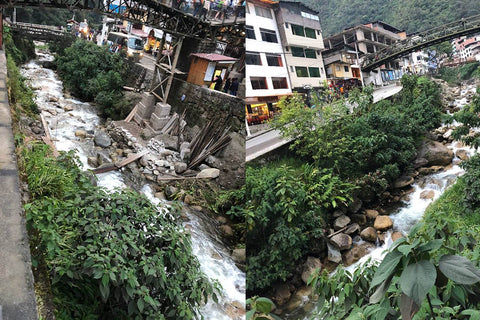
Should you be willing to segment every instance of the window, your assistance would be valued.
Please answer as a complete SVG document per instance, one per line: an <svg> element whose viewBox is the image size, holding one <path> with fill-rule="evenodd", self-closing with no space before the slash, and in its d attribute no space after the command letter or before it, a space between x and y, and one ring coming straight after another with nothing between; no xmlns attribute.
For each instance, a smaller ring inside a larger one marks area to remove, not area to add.
<svg viewBox="0 0 480 320"><path fill-rule="evenodd" d="M246 25L245 28L246 34L246 38L251 39L256 39L255 32L254 33L254 28L251 26Z"/></svg>
<svg viewBox="0 0 480 320"><path fill-rule="evenodd" d="M267 18L272 19L272 15L270 9L257 6L255 6L255 13L258 17L259 16Z"/></svg>
<svg viewBox="0 0 480 320"><path fill-rule="evenodd" d="M283 66L282 59L280 55L266 54L267 64L269 66Z"/></svg>
<svg viewBox="0 0 480 320"><path fill-rule="evenodd" d="M275 89L288 89L287 80L285 77L272 77L273 87Z"/></svg>
<svg viewBox="0 0 480 320"><path fill-rule="evenodd" d="M292 32L295 36L296 35L304 37L305 36L305 32L303 27L298 25L292 24L291 23L292 28Z"/></svg>
<svg viewBox="0 0 480 320"><path fill-rule="evenodd" d="M310 49L306 49L304 50L305 52L305 57L307 58L311 58L316 59L316 54L315 50Z"/></svg>
<svg viewBox="0 0 480 320"><path fill-rule="evenodd" d="M274 43L278 43L276 33L275 31L261 28L260 29L261 36L263 41L268 42Z"/></svg>
<svg viewBox="0 0 480 320"><path fill-rule="evenodd" d="M290 72L294 73L292 72L294 72L293 66L290 66Z"/></svg>
<svg viewBox="0 0 480 320"><path fill-rule="evenodd" d="M268 89L267 87L266 78L264 77L252 77L250 80L252 87L252 89Z"/></svg>
<svg viewBox="0 0 480 320"><path fill-rule="evenodd" d="M262 65L261 59L259 53L248 53L247 51L245 58L245 64L250 65Z"/></svg>
<svg viewBox="0 0 480 320"><path fill-rule="evenodd" d="M312 77L320 77L320 72L318 67L309 67L308 70L311 78Z"/></svg>
<svg viewBox="0 0 480 320"><path fill-rule="evenodd" d="M309 76L308 73L307 67L295 67L297 77L307 77Z"/></svg>
<svg viewBox="0 0 480 320"><path fill-rule="evenodd" d="M305 28L305 36L311 38L316 39L316 33L314 29L309 28Z"/></svg>
<svg viewBox="0 0 480 320"><path fill-rule="evenodd" d="M319 17L316 15L308 13L302 11L301 14L302 18L303 17L317 21L319 21Z"/></svg>
<svg viewBox="0 0 480 320"><path fill-rule="evenodd" d="M285 23L285 28L288 29L289 28L289 24L287 23Z"/></svg>
<svg viewBox="0 0 480 320"><path fill-rule="evenodd" d="M349 72L349 67L348 66L344 66L344 70L345 72Z"/></svg>
<svg viewBox="0 0 480 320"><path fill-rule="evenodd" d="M292 45L291 49L292 53L292 56L297 57L305 57L304 51L303 48L297 47L293 47Z"/></svg>

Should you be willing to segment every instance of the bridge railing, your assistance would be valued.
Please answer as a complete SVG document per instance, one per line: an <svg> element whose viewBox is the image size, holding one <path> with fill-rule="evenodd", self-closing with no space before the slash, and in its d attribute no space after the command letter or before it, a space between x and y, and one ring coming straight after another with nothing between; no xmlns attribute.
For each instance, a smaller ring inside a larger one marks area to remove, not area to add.
<svg viewBox="0 0 480 320"><path fill-rule="evenodd" d="M416 33L405 39L396 42L390 46L377 51L377 52L368 54L363 57L362 69L369 70L386 62L404 53L406 53L425 47L434 42L438 42L452 38L457 35L459 36L480 29L480 15L476 15L443 25L424 31Z"/></svg>

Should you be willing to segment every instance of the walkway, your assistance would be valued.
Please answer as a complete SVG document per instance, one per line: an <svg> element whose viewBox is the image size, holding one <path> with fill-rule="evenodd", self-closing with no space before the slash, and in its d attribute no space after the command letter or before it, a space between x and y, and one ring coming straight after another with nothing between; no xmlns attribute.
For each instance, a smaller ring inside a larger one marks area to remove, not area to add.
<svg viewBox="0 0 480 320"><path fill-rule="evenodd" d="M6 63L5 52L0 49L0 167L0 320L37 320L36 303L33 288L33 278L31 267L29 243L25 225L24 213L22 207L12 128L12 124L6 84Z"/></svg>
<svg viewBox="0 0 480 320"><path fill-rule="evenodd" d="M284 139L281 135L280 131L271 129L260 132L250 137L247 137L246 146L246 162L250 161L282 146L289 142L291 140ZM402 86L398 86L394 84L383 87L376 88L373 93L374 103L384 99L394 95L399 92L402 88Z"/></svg>

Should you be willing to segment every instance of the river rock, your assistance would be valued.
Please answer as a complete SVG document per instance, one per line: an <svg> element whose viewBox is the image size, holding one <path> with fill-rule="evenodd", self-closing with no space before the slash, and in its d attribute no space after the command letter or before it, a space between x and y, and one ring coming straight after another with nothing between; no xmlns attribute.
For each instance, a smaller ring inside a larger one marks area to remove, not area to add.
<svg viewBox="0 0 480 320"><path fill-rule="evenodd" d="M420 197L422 199L433 199L433 198L435 194L433 190L425 190L421 192Z"/></svg>
<svg viewBox="0 0 480 320"><path fill-rule="evenodd" d="M171 150L178 151L177 146L178 141L178 137L176 136L171 136L167 134L161 134L154 137L155 140L163 142L164 147Z"/></svg>
<svg viewBox="0 0 480 320"><path fill-rule="evenodd" d="M455 154L456 156L457 157L463 161L467 160L469 159L469 155L467 151L463 149L458 149L460 150L457 150Z"/></svg>
<svg viewBox="0 0 480 320"><path fill-rule="evenodd" d="M367 218L366 215L362 214L352 214L350 217L352 222L357 223L362 226L363 224L364 226L367 222Z"/></svg>
<svg viewBox="0 0 480 320"><path fill-rule="evenodd" d="M279 306L281 306L285 304L290 299L292 295L291 294L292 290L290 285L283 283L281 284L273 285L274 295L271 299Z"/></svg>
<svg viewBox="0 0 480 320"><path fill-rule="evenodd" d="M233 229L228 225L221 225L219 228L226 237L233 237L234 235Z"/></svg>
<svg viewBox="0 0 480 320"><path fill-rule="evenodd" d="M375 245L374 245L370 243L364 243L360 244L355 244L352 249L351 249L344 253L343 258L343 263L345 267L351 265L359 260L368 253L369 250L375 248Z"/></svg>
<svg viewBox="0 0 480 320"><path fill-rule="evenodd" d="M329 242L327 242L328 258L326 258L330 261L338 264L339 263L342 261L342 257L340 252L337 247L336 247L332 244Z"/></svg>
<svg viewBox="0 0 480 320"><path fill-rule="evenodd" d="M167 185L164 190L165 195L168 200L173 200L173 199L178 192L179 191L178 188L175 187L170 185Z"/></svg>
<svg viewBox="0 0 480 320"><path fill-rule="evenodd" d="M174 169L177 174L181 174L185 172L187 169L187 164L183 162L175 162L174 165Z"/></svg>
<svg viewBox="0 0 480 320"><path fill-rule="evenodd" d="M70 105L65 105L63 108L64 111L67 112L73 111L73 107Z"/></svg>
<svg viewBox="0 0 480 320"><path fill-rule="evenodd" d="M227 316L231 319L241 319L245 318L246 311L244 306L238 301L234 301L231 303L227 303L225 306L225 312Z"/></svg>
<svg viewBox="0 0 480 320"><path fill-rule="evenodd" d="M395 241L399 239L404 237L402 233L397 231L398 232L393 232L391 237L392 241Z"/></svg>
<svg viewBox="0 0 480 320"><path fill-rule="evenodd" d="M348 235L343 233L339 233L330 238L330 242L336 246L340 251L350 249L353 242L351 237Z"/></svg>
<svg viewBox="0 0 480 320"><path fill-rule="evenodd" d="M376 230L372 227L368 227L361 231L360 236L364 241L367 241L375 243L377 239L377 234Z"/></svg>
<svg viewBox="0 0 480 320"><path fill-rule="evenodd" d="M166 200L166 197L164 192L156 192L154 195L155 198L162 200Z"/></svg>
<svg viewBox="0 0 480 320"><path fill-rule="evenodd" d="M374 224L374 228L377 230L381 230L382 231L390 228L393 226L393 222L389 216L379 215L375 220Z"/></svg>
<svg viewBox="0 0 480 320"><path fill-rule="evenodd" d="M354 223L350 225L343 231L346 234L350 235L354 233L359 231L360 229L360 225L359 227L358 223Z"/></svg>
<svg viewBox="0 0 480 320"><path fill-rule="evenodd" d="M424 175L428 175L442 171L445 168L442 166L432 166L428 167L425 167L421 168L418 170L419 174Z"/></svg>
<svg viewBox="0 0 480 320"><path fill-rule="evenodd" d="M414 183L414 178L409 176L403 176L399 178L393 183L393 188L398 189L403 188L409 186Z"/></svg>
<svg viewBox="0 0 480 320"><path fill-rule="evenodd" d="M242 264L244 264L246 261L246 249L244 248L237 248L239 249L234 249L232 252L232 259L236 262Z"/></svg>
<svg viewBox="0 0 480 320"><path fill-rule="evenodd" d="M356 198L349 206L348 209L349 212L353 213L357 213L361 208L363 204L363 203L361 199Z"/></svg>
<svg viewBox="0 0 480 320"><path fill-rule="evenodd" d="M334 230L339 230L343 228L348 225L351 221L351 219L347 216L345 215L343 215L339 217L334 221Z"/></svg>
<svg viewBox="0 0 480 320"><path fill-rule="evenodd" d="M454 157L453 152L440 142L428 140L425 140L422 144L418 152L418 158L425 158L428 162L429 166L437 165L441 166L445 166L451 163Z"/></svg>
<svg viewBox="0 0 480 320"><path fill-rule="evenodd" d="M100 147L105 148L109 147L111 144L111 140L108 134L104 131L98 131L95 133L94 140L95 144Z"/></svg>
<svg viewBox="0 0 480 320"><path fill-rule="evenodd" d="M75 136L83 139L86 138L87 134L88 133L84 130L76 130L75 132Z"/></svg>
<svg viewBox="0 0 480 320"><path fill-rule="evenodd" d="M209 155L205 160L205 161L210 167L217 168L222 168L223 166L223 162L218 158L212 155Z"/></svg>
<svg viewBox="0 0 480 320"><path fill-rule="evenodd" d="M303 271L301 275L302 280L306 285L308 282L308 280L310 276L314 273L316 269L320 269L322 268L322 264L320 260L320 259L314 257L308 256L307 260L303 266Z"/></svg>
<svg viewBox="0 0 480 320"><path fill-rule="evenodd" d="M428 160L424 158L418 158L414 160L413 164L415 169L428 165Z"/></svg>
<svg viewBox="0 0 480 320"><path fill-rule="evenodd" d="M307 296L308 297L312 292L312 288L310 287L305 286L295 291L291 298L288 302L284 307L284 312L289 313L300 308L304 303Z"/></svg>
<svg viewBox="0 0 480 320"><path fill-rule="evenodd" d="M183 200L184 203L188 205L190 205L192 202L193 204L194 198L191 194L186 194Z"/></svg>
<svg viewBox="0 0 480 320"><path fill-rule="evenodd" d="M333 218L337 218L345 214L344 213L344 212L340 210L335 210L333 213Z"/></svg>
<svg viewBox="0 0 480 320"><path fill-rule="evenodd" d="M98 166L98 162L97 157L92 156L87 158L87 163L91 166L95 168Z"/></svg>
<svg viewBox="0 0 480 320"><path fill-rule="evenodd" d="M199 173L196 176L196 178L200 178L213 179L218 177L220 173L220 170L215 168L210 168L208 169L204 169Z"/></svg>
<svg viewBox="0 0 480 320"><path fill-rule="evenodd" d="M366 209L365 212L366 217L371 220L375 219L379 214L380 213L376 210L372 209Z"/></svg>

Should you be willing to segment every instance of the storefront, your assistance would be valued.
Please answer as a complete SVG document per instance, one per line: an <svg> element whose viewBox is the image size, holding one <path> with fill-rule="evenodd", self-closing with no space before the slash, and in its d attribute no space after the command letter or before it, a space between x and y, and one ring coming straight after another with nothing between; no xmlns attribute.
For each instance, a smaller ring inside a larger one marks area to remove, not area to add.
<svg viewBox="0 0 480 320"><path fill-rule="evenodd" d="M191 63L187 80L187 82L203 86L207 86L213 89L215 79L220 76L224 83L232 70L234 64L238 59L214 53L209 54L205 53L193 53L191 56Z"/></svg>

